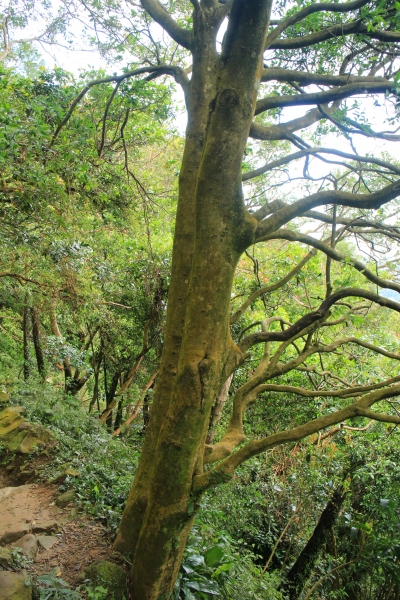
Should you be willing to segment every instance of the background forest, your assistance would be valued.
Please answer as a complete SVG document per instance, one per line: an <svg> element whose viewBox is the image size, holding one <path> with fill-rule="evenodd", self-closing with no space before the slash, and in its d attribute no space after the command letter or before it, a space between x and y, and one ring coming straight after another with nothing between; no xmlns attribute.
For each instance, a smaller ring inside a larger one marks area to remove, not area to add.
<svg viewBox="0 0 400 600"><path fill-rule="evenodd" d="M101 522L111 543L115 535L146 435L163 346L180 167L184 141L179 115L181 108L174 81L167 76L135 78L113 75L127 61L122 74L138 68L149 47L163 64L172 51L155 37L148 18L126 40L122 18L135 22L137 7L97 3L79 6L63 2L40 29L47 6L32 2L2 6L4 40L0 76L0 387L3 405L24 406L30 422L43 424L58 440L53 459L36 468L38 479L56 481L66 463L72 471L59 485L60 492L75 489L75 506ZM326 599L399 600L400 588L400 484L399 399L382 399L380 411L393 415L392 423L357 415L302 439L268 449L239 466L230 482L210 490L202 497L174 590L173 599L222 598L231 600ZM339 300L323 325L284 344L271 340L248 349L247 359L223 385L211 411L207 444L224 441L234 400L269 359L288 366L263 383L257 403L249 401L242 420L245 434L249 440L287 430L344 408L346 398L399 382L399 313L363 297ZM245 251L236 270L231 301L231 335L236 344L255 331L282 331L319 305L333 289L360 288L397 302L399 284L381 285L382 281L398 281L398 199L373 212L375 222L388 223L385 233L362 226L359 209L330 206L325 223L303 215L297 228L289 223L288 232ZM290 153L289 140L248 140L243 164L246 204L254 212L265 200L295 202L301 189L334 181L335 189L362 191L392 182L384 165L400 170L389 144L373 157L384 164L360 171L353 162L343 158L319 168L309 161L288 166L282 158ZM101 55L102 69L50 67L44 55L46 44L74 46L78 40ZM57 577L36 591L40 598L106 598L107 593L70 580L67 588ZM323 119L305 136L309 145L320 147L327 141L349 139L327 119ZM324 47L324 60L339 60L341 49ZM360 102L351 108L369 118L373 106ZM309 243L307 236L331 246L331 255ZM248 176L266 160L271 166L255 178ZM86 85L87 92L71 113L69 108ZM321 348L299 361L313 343ZM87 8L85 29L77 25ZM270 116L260 115L259 124L268 125ZM11 459L3 450L3 468ZM272 108L273 118L279 118L280 108ZM340 218L348 223L340 230Z"/></svg>

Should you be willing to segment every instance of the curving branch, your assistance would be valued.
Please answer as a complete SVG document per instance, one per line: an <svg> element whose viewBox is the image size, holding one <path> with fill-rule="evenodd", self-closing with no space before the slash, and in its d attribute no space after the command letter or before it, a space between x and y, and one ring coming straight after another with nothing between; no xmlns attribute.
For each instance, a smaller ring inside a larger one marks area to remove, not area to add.
<svg viewBox="0 0 400 600"><path fill-rule="evenodd" d="M353 2L339 3L333 3L325 2L312 4L302 9L296 13L279 22L277 26L268 36L266 42L266 49L275 48L275 44L273 42L278 39L281 34L287 29L314 13L323 11L325 12L344 13L356 10L367 4L370 0L354 0Z"/></svg>
<svg viewBox="0 0 400 600"><path fill-rule="evenodd" d="M157 0L140 0L143 7L153 19L155 21L166 31L175 42L187 49L191 51L193 40L193 35L192 31L181 28L175 21L161 3Z"/></svg>
<svg viewBox="0 0 400 600"><path fill-rule="evenodd" d="M391 289L400 293L400 285L382 278L377 275L368 269L364 264L357 260L350 257L346 256L331 246L318 239L302 233L287 229L281 229L264 238L263 241L275 239L282 239L290 241L295 241L309 245L321 251L330 258L336 261L351 265L353 267L363 275L370 281L380 287L386 289Z"/></svg>
<svg viewBox="0 0 400 600"><path fill-rule="evenodd" d="M360 233L363 231L353 228L358 227L369 228L377 230L381 234L394 239L398 239L400 232L400 228L395 226L387 225L377 221L370 221L361 216L353 218L341 217L336 217L336 224L345 226L349 232ZM258 221L262 221L265 217L274 213L288 204L281 200L276 200L262 205L259 209L250 215ZM303 213L302 217L313 219L329 224L333 224L333 219L332 215L312 210ZM366 228L365 233L370 232Z"/></svg>
<svg viewBox="0 0 400 600"><path fill-rule="evenodd" d="M395 84L388 81L380 82L374 81L369 83L354 83L333 88L322 92L308 93L301 93L297 95L286 95L278 96L274 95L258 100L256 105L255 116L267 110L292 106L315 104L326 104L331 102L345 99L355 94L383 93L394 90Z"/></svg>
<svg viewBox="0 0 400 600"><path fill-rule="evenodd" d="M357 386L350 388L335 390L313 390L286 385L264 384L259 386L258 393L266 392L273 392L294 394L305 397L333 397L342 398L355 397L363 394L366 392L389 386L400 381L400 376L397 376L380 383L363 386ZM400 361L400 356L397 357Z"/></svg>
<svg viewBox="0 0 400 600"><path fill-rule="evenodd" d="M160 65L156 66L142 67L125 73L121 75L114 75L100 79L93 80L87 84L73 101L67 113L57 127L50 144L50 148L53 146L61 130L68 122L78 104L92 87L106 83L115 82L118 86L125 80L134 76L149 73L155 76L168 75L172 75L182 86L183 84L185 95L187 91L186 86L188 83L188 77L181 67L170 65Z"/></svg>
<svg viewBox="0 0 400 600"><path fill-rule="evenodd" d="M337 75L323 74L280 68L273 68L264 68L262 74L261 82L278 81L286 83L295 82L305 86L314 84L317 85L340 86L351 84L359 84L375 82L384 83L389 81L385 77L366 76L355 76L351 74Z"/></svg>
<svg viewBox="0 0 400 600"><path fill-rule="evenodd" d="M390 132L379 132L375 131L369 126L361 125L356 121L346 116L344 117L342 122L337 119L331 114L327 114L323 107L319 105L319 109L322 114L336 126L340 130L348 134L355 134L362 135L366 137L384 139L390 141L400 141L400 136ZM353 128L349 127L348 124L353 126Z"/></svg>
<svg viewBox="0 0 400 600"><path fill-rule="evenodd" d="M205 445L203 462L209 464L222 459L231 454L233 450L245 440L243 425L243 416L248 407L255 402L259 394L268 391L290 393L306 397L333 397L346 398L359 396L366 392L383 388L400 381L400 375L380 383L363 386L350 386L346 388L337 390L311 390L287 385L265 384L265 382L287 373L294 369L308 371L308 368L299 366L314 354L330 353L349 343L354 343L368 348L379 354L388 355L387 351L362 341L357 338L345 338L337 340L330 345L317 344L306 347L300 352L298 356L287 363L279 363L279 359L285 349L295 338L281 345L270 362L269 357L270 344L266 344L268 352L268 358L266 362L264 358L249 380L236 391L233 400L232 413L224 436L219 442L213 445ZM400 355L391 353L390 357L400 361ZM307 333L311 334L319 325L309 328Z"/></svg>
<svg viewBox="0 0 400 600"><path fill-rule="evenodd" d="M255 237L255 241L261 241L266 236L275 231L293 219L303 215L307 211L318 206L326 204L335 204L348 207L370 209L378 209L384 204L394 199L400 195L400 181L397 181L377 191L364 194L357 194L336 190L326 190L312 194L280 209L259 224L256 230Z"/></svg>
<svg viewBox="0 0 400 600"><path fill-rule="evenodd" d="M330 154L361 163L368 163L380 166L400 175L400 168L393 164L379 159L361 156L344 152L334 149L319 147L312 148L309 148L293 153L264 165L254 170L243 174L242 181L247 181L261 175L274 169L290 163L295 160L311 155L326 154Z"/></svg>
<svg viewBox="0 0 400 600"><path fill-rule="evenodd" d="M260 288L254 291L236 312L230 317L230 324L236 323L241 317L247 309L256 299L265 294L270 293L286 285L305 265L316 254L316 250L312 250L283 278L274 284Z"/></svg>
<svg viewBox="0 0 400 600"><path fill-rule="evenodd" d="M320 108L316 108L309 111L301 117L276 125L266 126L253 122L250 129L249 136L254 139L265 140L277 140L290 139L291 134L297 131L307 128L320 120L326 118L339 108L340 104L340 100L336 103L334 103L329 107L324 107L324 113L321 112Z"/></svg>
<svg viewBox="0 0 400 600"><path fill-rule="evenodd" d="M300 426L273 434L261 439L253 440L228 457L212 469L195 477L193 483L194 491L201 492L220 483L231 479L236 468L244 462L257 455L276 446L299 440L333 425L340 423L352 418L361 416L380 421L400 424L400 417L378 413L371 410L371 406L380 401L400 395L400 384L383 390L374 391L362 397L352 404L342 409L310 421Z"/></svg>
<svg viewBox="0 0 400 600"><path fill-rule="evenodd" d="M345 288L332 294L322 302L318 309L313 311L302 317L290 327L283 331L265 332L258 332L245 337L238 345L244 354L248 349L256 344L269 341L288 341L305 330L311 325L326 317L331 307L340 300L347 297L355 297L367 299L381 306L389 308L400 313L400 304L369 291L359 288Z"/></svg>
<svg viewBox="0 0 400 600"><path fill-rule="evenodd" d="M280 39L273 42L268 49L278 49L285 50L305 48L331 39L353 34L361 35L366 37L384 42L400 42L400 32L386 31L379 30L369 31L367 27L361 19L345 24L340 23L314 33L297 37Z"/></svg>

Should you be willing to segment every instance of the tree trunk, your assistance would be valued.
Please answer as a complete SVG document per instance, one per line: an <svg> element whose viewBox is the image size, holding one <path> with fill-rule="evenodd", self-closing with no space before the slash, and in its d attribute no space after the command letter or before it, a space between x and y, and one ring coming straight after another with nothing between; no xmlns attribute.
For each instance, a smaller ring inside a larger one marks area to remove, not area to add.
<svg viewBox="0 0 400 600"><path fill-rule="evenodd" d="M232 373L225 382L222 387L217 397L211 412L208 435L207 434L206 444L213 444L215 439L215 433L216 435L215 427L218 422L221 418L224 406L228 398L229 392L233 377Z"/></svg>
<svg viewBox="0 0 400 600"><path fill-rule="evenodd" d="M40 335L39 322L37 313L35 308L31 306L30 310L32 326L32 334L35 352L38 370L39 374L44 381L45 378L45 367L43 351L41 346Z"/></svg>
<svg viewBox="0 0 400 600"><path fill-rule="evenodd" d="M106 408L112 403L119 384L121 373L120 371L116 371L111 381L110 388L105 390L106 396ZM106 422L107 429L111 432L113 415L111 411L107 417Z"/></svg>
<svg viewBox="0 0 400 600"><path fill-rule="evenodd" d="M243 250L253 239L256 223L245 211L241 186L241 163L253 113L270 6L263 0L245 3L236 0L233 4L222 54L219 58L215 50L216 21L214 11L203 9L195 20L194 33L193 69L188 100L189 116L185 153L180 176L180 193L173 253L172 278L168 302L166 334L159 378L140 464L115 543L116 550L133 552L131 580L135 600L160 600L171 595L198 501L192 489L193 477L202 472L203 454L212 405L223 383L242 356L231 340L229 329L230 294L236 265Z"/></svg>
<svg viewBox="0 0 400 600"><path fill-rule="evenodd" d="M149 406L150 394L147 393L144 398L143 401L143 432L145 432L149 423L150 415Z"/></svg>
<svg viewBox="0 0 400 600"><path fill-rule="evenodd" d="M29 342L29 329L28 308L25 303L23 310L23 367L24 381L28 380L30 375L30 365Z"/></svg>
<svg viewBox="0 0 400 600"><path fill-rule="evenodd" d="M313 570L315 562L326 540L326 536L336 520L345 498L345 493L342 487L335 490L322 513L318 522L311 536L306 545L286 576L284 585L280 588L286 593L289 600L297 600Z"/></svg>
<svg viewBox="0 0 400 600"><path fill-rule="evenodd" d="M51 330L53 335L58 338L62 341L63 339L58 324L56 310L57 304L55 300L52 303L49 316L50 318L50 324ZM69 391L68 386L70 381L73 377L73 369L67 356L63 362L63 366L65 381L65 392Z"/></svg>
<svg viewBox="0 0 400 600"><path fill-rule="evenodd" d="M92 360L94 379L94 386L93 391L92 398L90 402L88 412L91 413L95 404L97 403L97 408L100 413L99 396L99 380L101 367L103 360L103 346L101 345L97 353L93 350L93 355Z"/></svg>
<svg viewBox="0 0 400 600"><path fill-rule="evenodd" d="M122 422L123 399L123 397L121 397L118 402L116 415L114 423L114 431L116 431L120 426Z"/></svg>

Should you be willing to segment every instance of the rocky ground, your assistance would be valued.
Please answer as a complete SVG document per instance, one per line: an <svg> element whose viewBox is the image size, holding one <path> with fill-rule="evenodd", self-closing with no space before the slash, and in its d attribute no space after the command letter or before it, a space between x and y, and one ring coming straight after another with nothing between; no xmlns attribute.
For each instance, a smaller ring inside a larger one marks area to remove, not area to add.
<svg viewBox="0 0 400 600"><path fill-rule="evenodd" d="M57 485L35 481L35 463L44 459L38 454L27 460L26 447L31 452L31 440L35 447L44 448L45 444L36 443L43 438L43 431L30 431L31 427L13 406L0 412L0 443L13 448L14 455L7 454L9 460L7 465L0 465L0 600L31 600L35 598L60 598L56 591L60 578L68 584L71 590L80 585L79 597L85 597L85 590L92 580L94 586L99 584L104 590L106 584L104 570L112 571L112 579L120 579L120 590L101 597L119 600L124 598L125 573L115 563L105 562L106 557L114 559L107 533L101 525L85 514L79 514L74 506L74 491L70 490L62 494L57 493ZM42 584L41 577L51 574L51 579L47 583L46 596L38 590ZM54 581L54 594L50 593ZM51 442L48 436L45 441ZM30 439L26 439L29 431Z"/></svg>

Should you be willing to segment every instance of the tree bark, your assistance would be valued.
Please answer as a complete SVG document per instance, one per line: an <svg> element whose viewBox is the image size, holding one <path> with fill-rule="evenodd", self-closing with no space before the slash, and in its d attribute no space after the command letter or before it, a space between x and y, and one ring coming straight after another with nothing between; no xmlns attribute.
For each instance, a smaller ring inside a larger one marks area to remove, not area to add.
<svg viewBox="0 0 400 600"><path fill-rule="evenodd" d="M23 368L24 380L27 381L30 375L30 365L29 342L29 329L28 308L25 303L23 310Z"/></svg>
<svg viewBox="0 0 400 600"><path fill-rule="evenodd" d="M121 374L121 371L116 371L113 376L109 389L105 389L106 395L106 407L108 407L113 401L116 392L118 387ZM106 421L107 429L111 432L112 426L113 414L111 410L107 417Z"/></svg>
<svg viewBox="0 0 400 600"><path fill-rule="evenodd" d="M32 326L32 334L35 352L38 370L40 377L44 380L46 375L45 371L45 367L44 356L41 344L40 336L39 321L36 309L31 306L30 310Z"/></svg>
<svg viewBox="0 0 400 600"><path fill-rule="evenodd" d="M322 513L318 522L313 532L306 545L286 576L284 584L281 586L281 590L285 592L290 600L297 600L313 570L315 562L326 540L327 534L332 527L338 515L345 498L345 492L341 486L339 489L335 490Z"/></svg>
<svg viewBox="0 0 400 600"><path fill-rule="evenodd" d="M211 411L210 421L209 425L209 429L206 441L207 444L213 444L215 439L215 433L216 435L215 427L218 422L221 418L224 406L228 398L230 386L233 378L233 374L231 374L223 385L217 397L214 405Z"/></svg>
<svg viewBox="0 0 400 600"><path fill-rule="evenodd" d="M243 250L253 240L256 223L245 211L241 186L241 161L255 107L257 84L261 77L262 55L270 9L269 3L261 0L246 5L236 0L232 7L223 51L218 60L215 50L215 11L201 10L201 18L195 19L193 66L189 104L188 133L180 179L180 194L173 254L172 275L167 314L167 331L159 378L142 456L131 494L124 513L114 548L133 552L131 576L134 597L140 600L158 600L171 595L198 501L192 490L193 477L202 471L203 451L213 402L232 366L242 356L231 340L229 329L229 310L231 289L236 265ZM191 110L190 104L204 104L196 111Z"/></svg>

